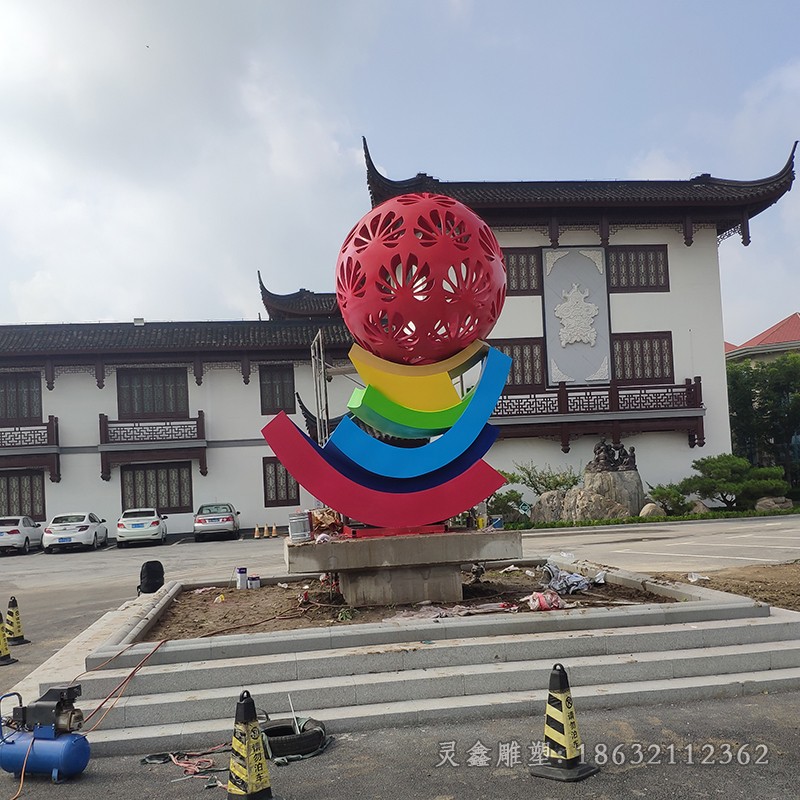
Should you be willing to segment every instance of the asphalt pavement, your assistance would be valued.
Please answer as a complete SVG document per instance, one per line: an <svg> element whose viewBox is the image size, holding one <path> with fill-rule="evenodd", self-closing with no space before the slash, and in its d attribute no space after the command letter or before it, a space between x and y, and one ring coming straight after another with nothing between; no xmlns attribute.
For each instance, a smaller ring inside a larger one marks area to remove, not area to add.
<svg viewBox="0 0 800 800"><path fill-rule="evenodd" d="M426 798L441 800L496 798L550 800L565 798L670 798L780 799L799 797L800 692L728 700L579 713L579 724L588 757L602 766L601 773L579 784L561 784L528 775L528 763L542 735L544 709L532 709L530 720L496 720L341 735L321 756L271 770L274 795L299 800ZM0 568L3 589L18 596L26 632L35 642L12 651L21 662L0 672L0 688L13 684L96 619L134 595L140 563L155 557L164 563L168 577L195 580L224 578L239 563L258 568L263 576L283 573L282 540L196 543L177 538L167 547L3 558ZM627 569L700 571L738 564L786 561L800 557L800 516L742 520L542 531L523 535L525 557L562 552ZM136 757L93 759L83 776L54 788L46 776L28 775L20 800L42 798L156 798L223 797L222 788L204 789L206 779L183 777L176 765L142 765ZM15 795L17 780L0 771L0 800ZM227 757L215 756L223 783L227 780Z"/></svg>
<svg viewBox="0 0 800 800"><path fill-rule="evenodd" d="M728 700L588 712L578 711L578 723L587 758L602 767L600 773L580 783L559 783L529 776L530 758L536 759L543 729L544 709L532 709L531 719L506 719L376 731L338 736L322 755L269 770L274 794L287 800L396 800L403 797L418 800L539 800L647 798L651 800L697 800L717 797L726 800L784 800L797 797L800 784L799 732L800 692ZM137 798L180 800L201 797L225 797L223 788L204 789L207 778L182 778L182 769L174 764L142 765L137 757L93 759L84 774L55 788L45 776L29 776L23 788L22 800L110 800ZM0 773L0 797L12 797L19 783L10 774ZM222 783L227 781L228 753L214 756Z"/></svg>

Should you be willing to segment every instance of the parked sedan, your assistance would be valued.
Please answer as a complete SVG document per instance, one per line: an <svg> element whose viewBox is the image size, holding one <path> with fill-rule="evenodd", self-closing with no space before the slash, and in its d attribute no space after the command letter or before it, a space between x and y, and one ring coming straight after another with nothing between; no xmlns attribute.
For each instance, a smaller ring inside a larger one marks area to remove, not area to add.
<svg viewBox="0 0 800 800"><path fill-rule="evenodd" d="M116 539L118 548L126 547L130 542L154 542L158 544L165 544L167 535L166 515L160 515L156 509L152 508L129 509L123 512L117 523Z"/></svg>
<svg viewBox="0 0 800 800"><path fill-rule="evenodd" d="M240 525L238 517L240 513L229 503L211 503L200 506L194 518L194 538L197 543L207 534L216 533L227 533L232 540L238 538Z"/></svg>
<svg viewBox="0 0 800 800"><path fill-rule="evenodd" d="M0 518L0 552L8 552L15 551L26 555L31 548L41 546L43 533L40 524L35 522L29 517L8 517Z"/></svg>
<svg viewBox="0 0 800 800"><path fill-rule="evenodd" d="M61 549L76 547L85 547L97 549L107 544L108 538L105 520L90 512L73 512L54 516L45 528L42 539L42 544L45 553L52 553L56 548Z"/></svg>

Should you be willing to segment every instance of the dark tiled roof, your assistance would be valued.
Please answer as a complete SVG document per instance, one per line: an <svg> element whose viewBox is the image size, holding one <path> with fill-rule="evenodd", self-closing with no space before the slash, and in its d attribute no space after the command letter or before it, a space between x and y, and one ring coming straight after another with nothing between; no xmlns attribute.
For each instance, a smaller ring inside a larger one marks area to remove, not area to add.
<svg viewBox="0 0 800 800"><path fill-rule="evenodd" d="M307 349L321 328L328 346L346 348L353 342L343 322L290 320L275 321L147 322L141 326L130 323L89 323L10 325L0 326L0 358L35 356L52 357L88 354L105 356L150 353L179 353L246 352L250 354L291 349Z"/></svg>
<svg viewBox="0 0 800 800"><path fill-rule="evenodd" d="M738 181L716 178L706 174L683 181L554 181L484 182L455 182L441 181L424 173L403 181L391 180L379 173L371 158L365 138L363 142L367 169L367 180L373 206L399 194L421 192L439 193L450 196L477 210L482 209L520 208L557 210L591 207L612 208L655 208L754 207L751 217L776 201L791 187L794 177L794 155L797 141L785 166L772 177L753 181Z"/></svg>
<svg viewBox="0 0 800 800"><path fill-rule="evenodd" d="M306 318L324 318L333 319L341 316L335 293L318 293L305 289L301 289L291 294L281 295L270 292L264 285L259 271L258 276L262 300L270 319L275 320Z"/></svg>

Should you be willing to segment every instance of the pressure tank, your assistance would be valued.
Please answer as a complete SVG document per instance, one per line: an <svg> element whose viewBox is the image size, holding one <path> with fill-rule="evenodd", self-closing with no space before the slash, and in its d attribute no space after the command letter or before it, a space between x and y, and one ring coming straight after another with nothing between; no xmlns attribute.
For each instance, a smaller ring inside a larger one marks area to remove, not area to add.
<svg viewBox="0 0 800 800"><path fill-rule="evenodd" d="M30 732L15 732L10 734L6 733L5 739L0 745L0 768L18 776L21 772L33 738L33 743L25 765L25 774L50 774L54 782L81 774L87 765L90 757L90 745L85 736L73 733L65 733L52 738L37 738Z"/></svg>

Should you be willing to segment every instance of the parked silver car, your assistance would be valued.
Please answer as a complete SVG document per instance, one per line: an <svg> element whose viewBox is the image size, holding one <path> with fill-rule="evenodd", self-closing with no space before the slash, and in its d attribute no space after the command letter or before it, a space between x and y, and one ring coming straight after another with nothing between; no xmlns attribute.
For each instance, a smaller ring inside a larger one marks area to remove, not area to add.
<svg viewBox="0 0 800 800"><path fill-rule="evenodd" d="M54 516L44 529L42 543L45 553L52 553L56 548L63 549L81 546L96 549L107 544L108 537L105 520L100 518L92 512L73 512Z"/></svg>
<svg viewBox="0 0 800 800"><path fill-rule="evenodd" d="M33 547L41 547L43 532L40 524L35 522L29 517L24 516L18 517L14 516L0 518L0 552L18 552L26 555Z"/></svg>
<svg viewBox="0 0 800 800"><path fill-rule="evenodd" d="M235 539L239 537L240 524L238 519L240 512L236 510L231 503L211 503L201 505L194 517L194 539L197 543L206 535L214 533L227 533L231 539Z"/></svg>
<svg viewBox="0 0 800 800"><path fill-rule="evenodd" d="M118 548L123 548L132 542L154 542L158 544L165 544L167 535L166 515L160 515L156 509L152 508L126 509L117 521L116 540Z"/></svg>

